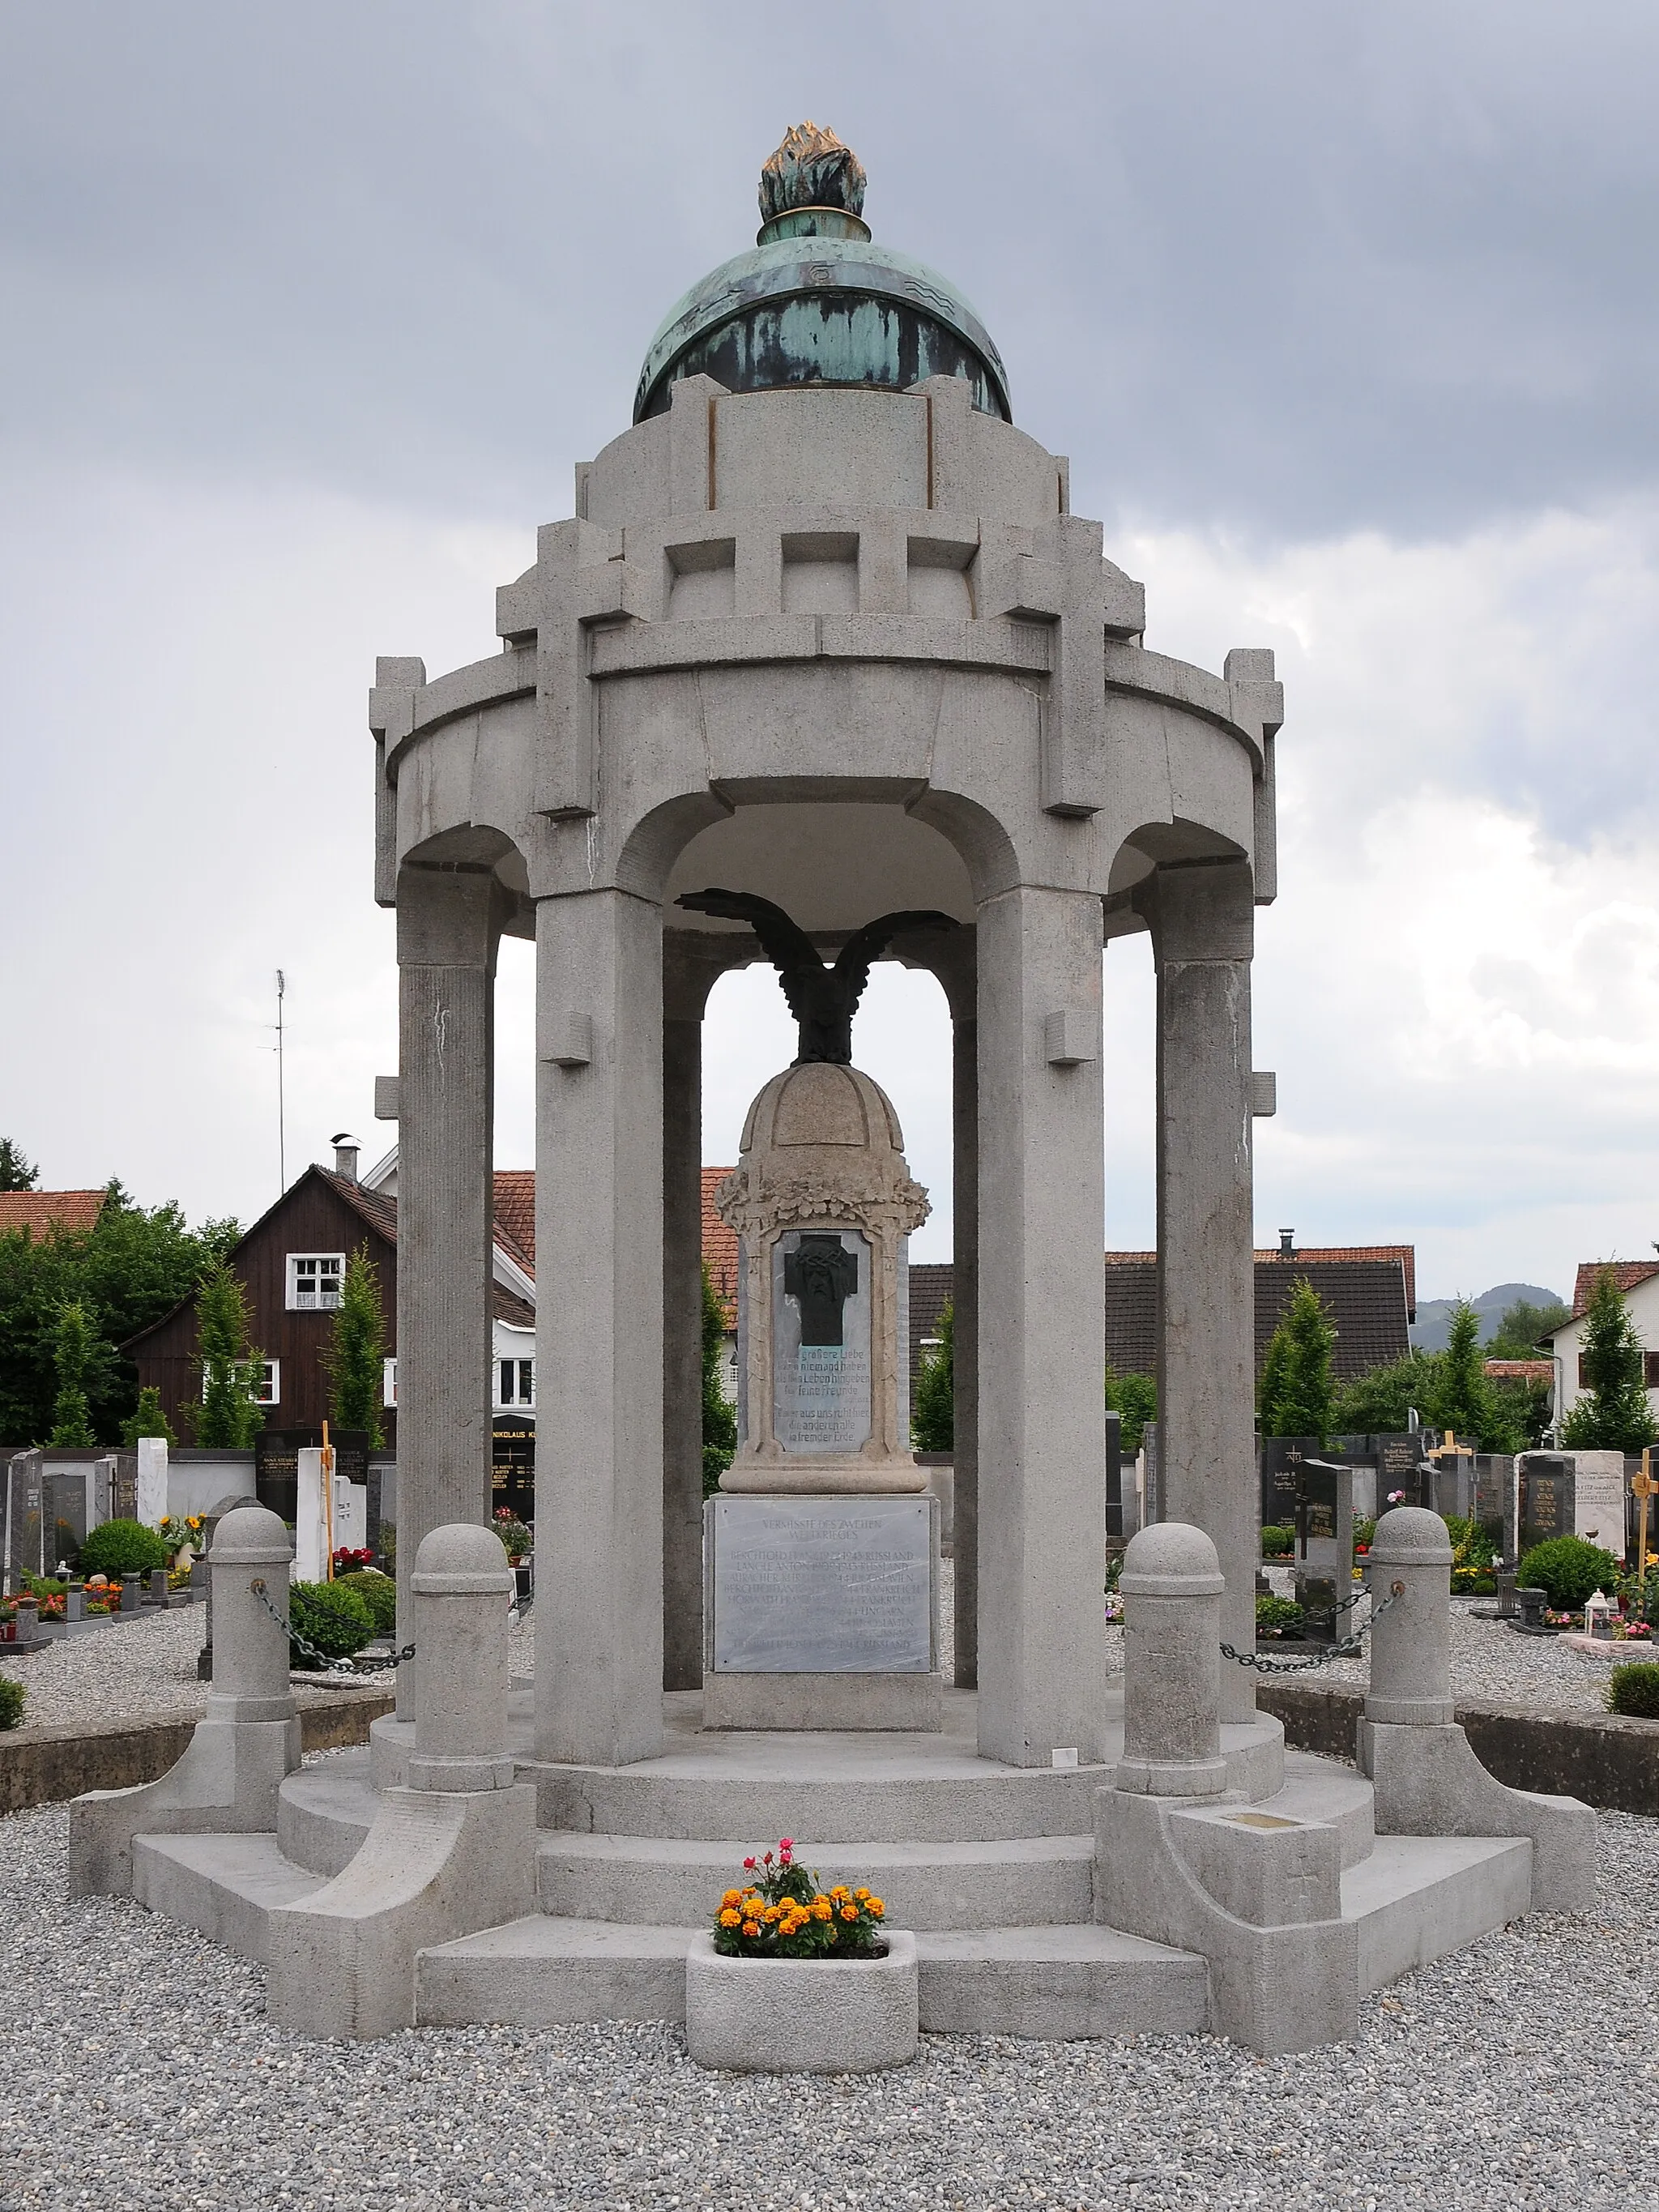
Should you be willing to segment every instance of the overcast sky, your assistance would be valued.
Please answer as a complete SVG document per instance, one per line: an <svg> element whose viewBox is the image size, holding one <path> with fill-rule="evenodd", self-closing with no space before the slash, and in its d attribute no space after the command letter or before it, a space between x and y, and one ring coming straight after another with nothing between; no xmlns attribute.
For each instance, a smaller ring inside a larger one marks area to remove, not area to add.
<svg viewBox="0 0 1659 2212"><path fill-rule="evenodd" d="M289 1174L349 1126L376 1152L371 1078L397 1065L392 921L371 903L371 753L363 708L375 653L421 653L433 672L493 651L493 587L530 563L537 525L569 513L573 467L625 427L645 343L672 300L754 236L757 170L790 122L831 124L863 158L876 236L947 271L979 307L1008 363L1017 421L1073 462L1073 506L1105 520L1109 552L1148 586L1149 645L1215 666L1232 644L1273 645L1288 690L1280 757L1282 896L1258 928L1256 1063L1278 1070L1279 1115L1257 1129L1258 1241L1415 1242L1424 1296L1517 1279L1568 1291L1579 1259L1645 1256L1659 1231L1659 465L1658 10L1644 0L1120 5L556 6L544 0L289 0L279 9L198 0L10 0L0 11L0 529L4 823L0 1123L58 1188L121 1177L140 1199L251 1218L277 1194L273 971L287 970ZM948 1060L936 988L884 968L859 1022L859 1058L895 1095L921 1178L948 1193ZM1109 1242L1152 1243L1150 961L1142 939L1109 952ZM757 972L722 983L710 1010L706 1157L730 1160L748 1097L790 1052L776 987ZM498 1163L532 1158L527 948L503 957ZM948 1254L948 1204L916 1255Z"/></svg>

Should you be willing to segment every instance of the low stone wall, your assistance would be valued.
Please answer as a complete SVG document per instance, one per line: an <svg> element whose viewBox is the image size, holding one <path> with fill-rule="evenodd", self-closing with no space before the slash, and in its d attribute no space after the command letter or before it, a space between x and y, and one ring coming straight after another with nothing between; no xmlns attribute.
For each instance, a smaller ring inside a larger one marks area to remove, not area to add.
<svg viewBox="0 0 1659 2212"><path fill-rule="evenodd" d="M43 1726L0 1733L0 1815L39 1804L65 1802L88 1791L125 1788L156 1779L178 1762L191 1738L197 1722L190 1717L114 1725L91 1730L74 1726ZM299 1707L303 1748L312 1752L367 1741L371 1721L393 1709L392 1692L374 1688L331 1693Z"/></svg>
<svg viewBox="0 0 1659 2212"><path fill-rule="evenodd" d="M1590 1713L1576 1709L1541 1710L1531 1705L1458 1702L1454 1710L1480 1759L1495 1778L1511 1788L1575 1797L1600 1808L1659 1816L1659 1722ZM1282 1721L1288 1745L1322 1756L1351 1760L1365 1692L1357 1686L1315 1685L1264 1680L1257 1683L1257 1705Z"/></svg>

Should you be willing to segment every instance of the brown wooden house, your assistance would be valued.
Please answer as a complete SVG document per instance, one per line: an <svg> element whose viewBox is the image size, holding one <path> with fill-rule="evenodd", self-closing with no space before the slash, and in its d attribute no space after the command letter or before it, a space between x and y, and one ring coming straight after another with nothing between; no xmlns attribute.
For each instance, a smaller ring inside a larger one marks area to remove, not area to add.
<svg viewBox="0 0 1659 2212"><path fill-rule="evenodd" d="M252 1341L265 1363L263 1395L268 1426L284 1430L317 1427L329 1413L329 1382L323 1356L330 1343L346 1258L362 1247L377 1272L388 1362L381 1424L387 1447L395 1446L396 1263L397 1203L394 1195L366 1187L352 1176L312 1165L241 1238L230 1255L230 1265L248 1294ZM197 1319L192 1297L122 1346L137 1364L140 1386L157 1388L164 1412L182 1443L192 1433L187 1413L201 1401ZM505 1271L533 1295L531 1264L508 1234L499 1238L494 1315L513 1336L534 1330L534 1310L530 1299L498 1279ZM533 1359L533 1343L526 1334L513 1347L530 1357L497 1364L514 1370L507 1397L499 1379L491 1392L497 1408L526 1407L526 1419L533 1424L533 1376L521 1372Z"/></svg>

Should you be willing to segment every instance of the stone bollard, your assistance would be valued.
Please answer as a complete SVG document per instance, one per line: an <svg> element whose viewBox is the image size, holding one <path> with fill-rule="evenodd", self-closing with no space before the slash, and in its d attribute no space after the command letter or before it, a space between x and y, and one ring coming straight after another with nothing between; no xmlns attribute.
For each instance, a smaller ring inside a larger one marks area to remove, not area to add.
<svg viewBox="0 0 1659 2212"><path fill-rule="evenodd" d="M170 1595L167 1569L164 1566L150 1571L149 1600L152 1604L166 1607L168 1604Z"/></svg>
<svg viewBox="0 0 1659 2212"><path fill-rule="evenodd" d="M137 1572L122 1575L120 1581L120 1613L123 1618L131 1620L139 1613L143 1601L143 1577Z"/></svg>
<svg viewBox="0 0 1659 2212"><path fill-rule="evenodd" d="M412 1790L468 1791L511 1787L514 1765L504 1741L508 1679L507 1611L516 1582L499 1538L489 1528L457 1524L429 1533L419 1547L411 1581L416 1736L406 1777Z"/></svg>
<svg viewBox="0 0 1659 2212"><path fill-rule="evenodd" d="M514 1580L499 1539L487 1528L454 1523L430 1531L419 1546L409 1584L413 1619L415 1738L405 1784L381 1790L374 1819L354 1858L319 1891L270 1912L267 2011L277 2023L313 2036L375 2037L416 2024L421 1952L532 1913L535 1902L536 1791L514 1781L514 1763L506 1747L508 1606Z"/></svg>
<svg viewBox="0 0 1659 2212"><path fill-rule="evenodd" d="M1370 1686L1364 1706L1366 1720L1395 1724L1433 1725L1451 1723L1454 1717L1449 1683L1449 1575L1454 1553L1444 1522L1437 1514L1424 1509L1402 1507L1387 1512L1377 1523L1371 1548L1373 1613L1370 1636Z"/></svg>
<svg viewBox="0 0 1659 2212"><path fill-rule="evenodd" d="M1498 1600L1497 1618L1501 1620L1513 1620L1518 1617L1516 1596L1517 1571L1513 1568L1497 1570L1494 1578Z"/></svg>
<svg viewBox="0 0 1659 2212"><path fill-rule="evenodd" d="M82 1623L85 1621L84 1583L72 1581L68 1586L65 1594L64 1619L65 1624Z"/></svg>
<svg viewBox="0 0 1659 2212"><path fill-rule="evenodd" d="M294 1720L296 1711L289 1679L289 1635L261 1599L269 1599L277 1615L285 1619L293 1548L287 1529L276 1514L258 1505L234 1510L219 1522L210 1560L216 1628L207 1718L223 1723Z"/></svg>
<svg viewBox="0 0 1659 2212"><path fill-rule="evenodd" d="M1125 1608L1124 1750L1115 1785L1121 1790L1163 1796L1198 1797L1217 1795L1227 1785L1219 1730L1220 1602L1224 1586L1214 1544L1203 1530L1182 1523L1164 1522L1142 1529L1128 1542L1119 1586Z"/></svg>
<svg viewBox="0 0 1659 2212"><path fill-rule="evenodd" d="M279 1784L301 1762L301 1726L288 1677L288 1638L266 1608L255 1585L262 1583L280 1613L284 1612L293 1547L281 1520L262 1506L250 1505L227 1515L217 1528L211 1555L218 1632L207 1711L179 1763L155 1782L125 1790L88 1793L70 1807L70 1875L71 1895L131 1895L166 1910L165 1865L141 1866L134 1855L135 1837L275 1831Z"/></svg>
<svg viewBox="0 0 1659 2212"><path fill-rule="evenodd" d="M1419 1837L1525 1838L1530 1840L1529 1901L1534 1910L1583 1911L1595 1902L1595 1813L1577 1801L1509 1789L1483 1767L1455 1717L1449 1673L1449 1574L1453 1548L1441 1517L1423 1509L1399 1507L1379 1520L1370 1554L1377 1570L1372 1588L1377 1604L1394 1601L1372 1617L1370 1689L1358 1729L1358 1764L1373 1784L1376 1832Z"/></svg>

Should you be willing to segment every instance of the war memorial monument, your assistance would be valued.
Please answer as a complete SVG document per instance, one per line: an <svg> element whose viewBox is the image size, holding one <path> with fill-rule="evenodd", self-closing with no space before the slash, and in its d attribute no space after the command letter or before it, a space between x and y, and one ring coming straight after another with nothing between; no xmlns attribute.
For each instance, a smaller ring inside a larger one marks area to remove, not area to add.
<svg viewBox="0 0 1659 2212"><path fill-rule="evenodd" d="M684 2018L692 1941L745 1852L788 1834L829 1881L878 1881L917 1980L921 2027L1053 2038L1212 2030L1271 2052L1351 2036L1363 1993L1537 1906L1571 1907L1591 1893L1592 1814L1492 1781L1451 1717L1445 1527L1420 1510L1385 1516L1372 1553L1372 1680L1354 1769L1294 1753L1255 1704L1251 972L1254 909L1275 896L1273 750L1284 710L1270 652L1236 649L1218 676L1146 649L1144 595L1071 505L1067 465L1016 426L998 348L951 283L871 237L857 160L807 125L765 164L759 241L692 287L649 344L628 428L576 475L574 516L540 529L534 566L497 592L498 654L446 674L385 658L373 690L378 900L397 912L401 1061L379 1103L399 1121L398 1638L416 1649L368 1749L301 1769L280 1613L289 1543L275 1516L245 1507L218 1527L210 1708L182 1763L157 1784L77 1801L70 1838L76 1890L131 1894L264 1963L273 2014L305 2033L370 2036L428 2023ZM1125 1674L1109 1677L1103 1610L1102 946L1144 929L1155 950L1162 1515L1128 1549ZM932 970L953 1018L956 1480L955 1648L938 1648L936 1516L905 1427L904 1240L927 1212L890 1102L852 1061L856 995L877 957ZM507 1565L489 1526L492 981L503 933L537 945L538 1583L534 1688L507 1680ZM700 1104L703 1006L723 971L763 957L779 964L800 1030L800 1056L757 1097L720 1205L742 1251L740 1449L705 1507L699 1434Z"/></svg>

